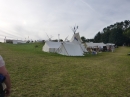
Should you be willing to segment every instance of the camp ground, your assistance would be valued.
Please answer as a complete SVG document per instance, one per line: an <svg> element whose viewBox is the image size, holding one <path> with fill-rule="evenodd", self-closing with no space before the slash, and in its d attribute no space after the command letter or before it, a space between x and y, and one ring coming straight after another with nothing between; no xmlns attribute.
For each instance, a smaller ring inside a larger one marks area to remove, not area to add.
<svg viewBox="0 0 130 97"><path fill-rule="evenodd" d="M113 52L115 48L115 44L109 43L106 44L102 43L97 43L89 42L84 43L86 44L86 47L89 52L91 52L93 50L97 51L95 52L106 51L112 51Z"/></svg>
<svg viewBox="0 0 130 97"><path fill-rule="evenodd" d="M60 54L68 56L83 56L85 52L88 52L84 45L83 43L82 45L82 41L80 37L79 33L75 33L72 37L70 41L68 42L65 41L61 42L54 42L50 40L45 42L44 47L43 45L42 51L47 52L57 53Z"/></svg>
<svg viewBox="0 0 130 97"><path fill-rule="evenodd" d="M45 42L44 47L43 45L42 51L46 52L57 53L62 55L71 56L84 56L84 53L88 52L92 53L93 52L97 54L98 52L105 51L112 51L113 53L114 49L114 44L110 43L104 44L103 42L99 43L95 43L91 42L82 43L82 41L80 37L79 33L75 33L72 37L70 41L68 42L65 41L61 42L54 42L50 40L46 41Z"/></svg>
<svg viewBox="0 0 130 97"><path fill-rule="evenodd" d="M87 51L83 46L82 44L77 44L73 42L58 42L46 41L44 47L43 45L42 51L47 52L56 53L69 56L83 56L84 51Z"/></svg>

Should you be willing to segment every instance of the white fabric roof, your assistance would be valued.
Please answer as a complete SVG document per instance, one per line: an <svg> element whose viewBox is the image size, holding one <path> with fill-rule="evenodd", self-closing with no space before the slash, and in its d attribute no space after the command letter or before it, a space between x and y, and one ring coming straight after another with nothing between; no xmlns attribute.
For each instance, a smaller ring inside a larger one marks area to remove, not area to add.
<svg viewBox="0 0 130 97"><path fill-rule="evenodd" d="M87 43L86 41L87 48L88 47L93 47L98 46L98 45L92 42Z"/></svg>
<svg viewBox="0 0 130 97"><path fill-rule="evenodd" d="M102 47L107 45L103 43L96 43L90 42L86 42L87 47Z"/></svg>
<svg viewBox="0 0 130 97"><path fill-rule="evenodd" d="M47 52L51 52L55 53L58 48L60 47L61 43L62 42L58 42L46 41L42 49L42 51Z"/></svg>
<svg viewBox="0 0 130 97"><path fill-rule="evenodd" d="M108 45L114 45L116 44L110 43L105 44Z"/></svg>
<svg viewBox="0 0 130 97"><path fill-rule="evenodd" d="M59 48L61 44L61 42L57 42L47 41L44 43L47 44L49 48Z"/></svg>

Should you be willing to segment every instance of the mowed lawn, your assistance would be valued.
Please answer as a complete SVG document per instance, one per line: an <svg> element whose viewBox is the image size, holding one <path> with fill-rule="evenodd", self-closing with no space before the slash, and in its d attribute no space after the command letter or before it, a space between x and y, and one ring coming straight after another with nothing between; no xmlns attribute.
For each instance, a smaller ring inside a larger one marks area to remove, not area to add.
<svg viewBox="0 0 130 97"><path fill-rule="evenodd" d="M97 55L89 55L89 54L83 57L69 57L56 54L54 54L42 52L42 48L43 44L37 43L39 44L33 43L35 44L20 44L16 45L10 44L5 44L1 43L0 46L0 53L3 57L6 63L6 66L10 74L11 78L12 86L12 90L11 97L130 97L130 57L126 54L130 52L130 47L122 47L116 48L116 49L113 53L111 52L106 52L100 53ZM38 45L37 49L34 45Z"/></svg>

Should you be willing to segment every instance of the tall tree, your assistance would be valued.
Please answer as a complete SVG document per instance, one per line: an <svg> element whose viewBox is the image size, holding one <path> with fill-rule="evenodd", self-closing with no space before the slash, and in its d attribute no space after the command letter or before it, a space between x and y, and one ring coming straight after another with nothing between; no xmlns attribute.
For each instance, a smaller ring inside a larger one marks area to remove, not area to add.
<svg viewBox="0 0 130 97"><path fill-rule="evenodd" d="M101 37L101 33L99 31L94 38L94 42L101 42L102 41Z"/></svg>
<svg viewBox="0 0 130 97"><path fill-rule="evenodd" d="M118 45L121 45L125 43L128 44L130 44L130 21L129 20L125 20L123 23L123 21L119 22L116 22L115 24L108 26L103 29L102 33L98 32L95 36L94 38L94 42L99 42L110 43L114 43Z"/></svg>

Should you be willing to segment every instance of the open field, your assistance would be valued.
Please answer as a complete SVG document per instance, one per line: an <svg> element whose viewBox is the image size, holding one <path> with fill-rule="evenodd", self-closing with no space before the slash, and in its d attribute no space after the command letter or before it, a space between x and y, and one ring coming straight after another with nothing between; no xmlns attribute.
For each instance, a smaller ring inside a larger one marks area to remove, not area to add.
<svg viewBox="0 0 130 97"><path fill-rule="evenodd" d="M3 57L6 63L6 66L10 74L12 83L12 92L11 97L130 97L130 56L127 55L128 52L130 52L130 48L126 47L120 47L115 50L115 52L107 52L101 53L97 55L89 55L82 57L69 57L56 54L46 53L41 51L43 44L20 44L16 45L10 44L2 44L1 42L0 47L0 53ZM37 49L34 45L38 45Z"/></svg>

